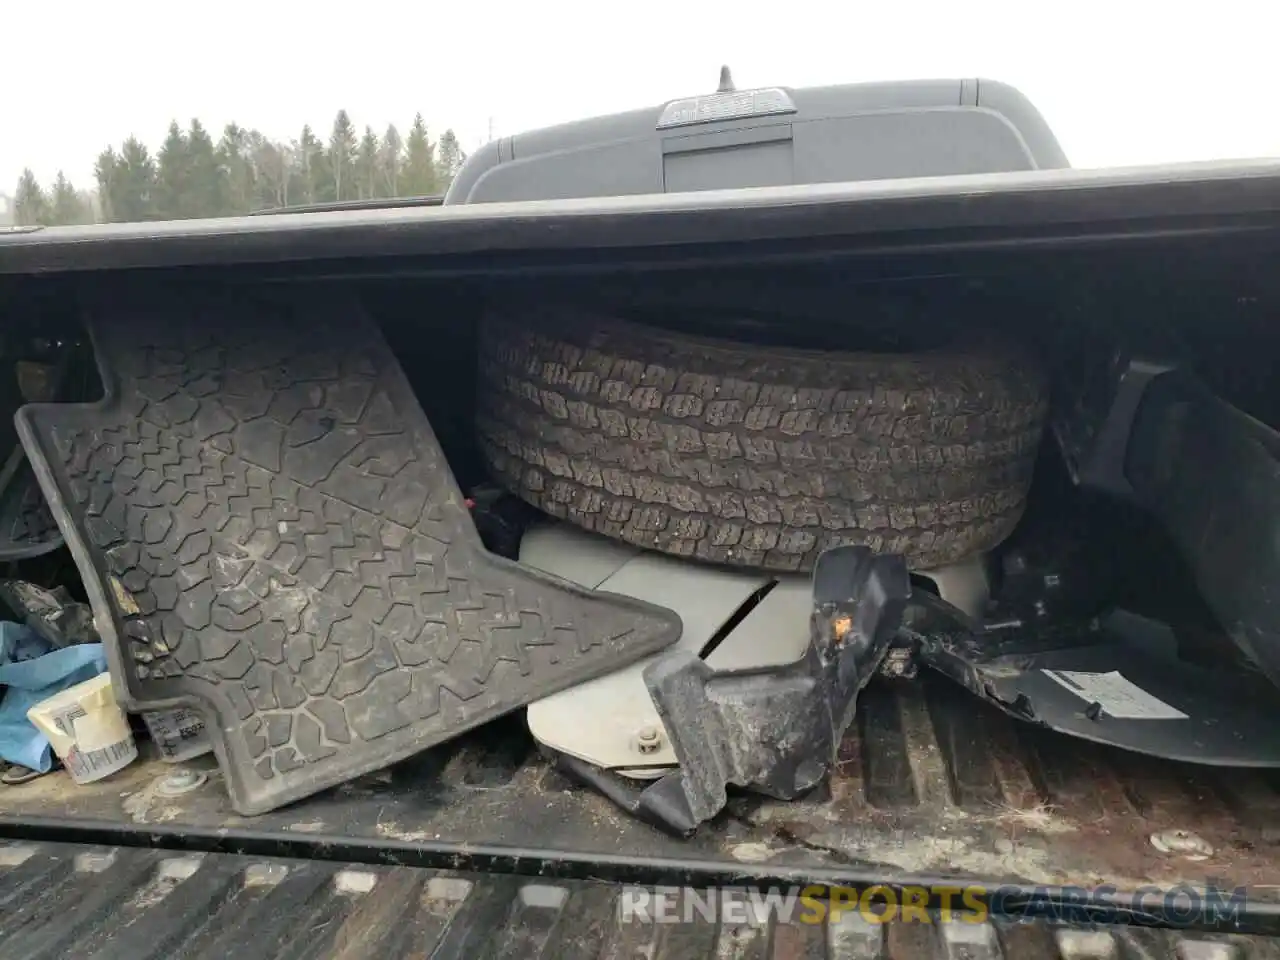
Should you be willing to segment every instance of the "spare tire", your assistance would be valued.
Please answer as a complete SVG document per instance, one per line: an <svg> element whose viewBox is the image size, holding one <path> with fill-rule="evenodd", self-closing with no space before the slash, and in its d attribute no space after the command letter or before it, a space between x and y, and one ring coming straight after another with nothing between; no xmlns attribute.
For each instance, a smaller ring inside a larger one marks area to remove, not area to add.
<svg viewBox="0 0 1280 960"><path fill-rule="evenodd" d="M867 354L786 349L695 337L596 315L560 309L495 313L485 318L480 335L479 437L484 457L496 480L530 504L589 530L658 551L714 562L780 570L809 570L824 549L851 542L905 555L917 570L943 565L994 547L1012 531L1023 511L1046 412L1046 386L1037 366L1018 352L997 346L905 354Z"/></svg>

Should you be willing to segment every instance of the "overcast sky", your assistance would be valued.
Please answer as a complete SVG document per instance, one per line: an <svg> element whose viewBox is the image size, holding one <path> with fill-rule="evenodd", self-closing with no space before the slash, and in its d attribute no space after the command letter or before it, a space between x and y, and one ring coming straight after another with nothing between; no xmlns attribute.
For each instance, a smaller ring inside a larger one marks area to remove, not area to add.
<svg viewBox="0 0 1280 960"><path fill-rule="evenodd" d="M339 106L381 132L391 120L406 129L415 111L422 111L434 134L451 125L469 150L493 132L498 135L713 90L721 62L731 66L738 86L807 85L891 79L984 76L1019 86L1043 112L1076 167L1280 154L1280 12L1266 0L1186 4L1140 0L1060 3L1008 2L763 2L486 0L451 5L373 0L338 4L251 0L186 3L171 0L14 0L5 6L0 102L0 191L11 192L23 166L31 166L46 185L60 167L79 185L89 186L96 153L133 133L157 148L171 119L198 117L216 134L229 119L286 140L310 122L324 137Z"/></svg>

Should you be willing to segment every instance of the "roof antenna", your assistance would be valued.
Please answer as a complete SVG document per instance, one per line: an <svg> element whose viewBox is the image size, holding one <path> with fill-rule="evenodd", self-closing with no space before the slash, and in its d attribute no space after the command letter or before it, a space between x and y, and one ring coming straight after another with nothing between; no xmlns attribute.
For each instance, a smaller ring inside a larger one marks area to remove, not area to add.
<svg viewBox="0 0 1280 960"><path fill-rule="evenodd" d="M734 92L736 88L733 81L730 69L728 65L723 65L720 69L720 77L717 92L722 93Z"/></svg>

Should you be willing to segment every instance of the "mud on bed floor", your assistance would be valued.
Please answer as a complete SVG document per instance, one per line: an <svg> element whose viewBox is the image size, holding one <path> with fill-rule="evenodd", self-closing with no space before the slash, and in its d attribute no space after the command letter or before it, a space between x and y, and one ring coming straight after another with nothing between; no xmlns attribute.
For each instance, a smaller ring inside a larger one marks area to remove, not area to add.
<svg viewBox="0 0 1280 960"><path fill-rule="evenodd" d="M754 878L864 883L918 877L970 877L990 884L1113 886L1129 890L1145 884L1248 886L1252 900L1273 900L1279 837L1280 792L1267 772L1219 770L1160 762L1107 750L1014 722L939 678L875 683L863 694L857 723L843 743L839 769L827 788L793 804L737 796L725 813L684 842L630 819L605 800L562 779L535 751L519 717L507 718L393 767L260 817L235 815L211 757L188 765L208 771L208 783L183 796L165 797L159 787L174 767L146 758L104 782L78 788L61 774L0 791L0 834L196 849L223 849L565 876L674 882L740 882ZM1178 830L1201 841L1185 852L1162 852L1155 844L1178 847Z"/></svg>

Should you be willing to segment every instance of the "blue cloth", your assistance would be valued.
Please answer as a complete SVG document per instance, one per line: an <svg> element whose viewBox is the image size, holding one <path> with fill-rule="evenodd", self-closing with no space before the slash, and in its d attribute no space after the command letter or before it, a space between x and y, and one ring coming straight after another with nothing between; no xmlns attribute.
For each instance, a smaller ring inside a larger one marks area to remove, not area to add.
<svg viewBox="0 0 1280 960"><path fill-rule="evenodd" d="M0 620L0 666L16 661L29 660L48 652L53 647L32 629L22 624Z"/></svg>
<svg viewBox="0 0 1280 960"><path fill-rule="evenodd" d="M28 709L58 692L107 671L102 643L77 645L56 649L27 626L10 622L0 622L0 683L7 686L0 703L0 759L46 773L52 766L52 753L49 741L27 718Z"/></svg>

